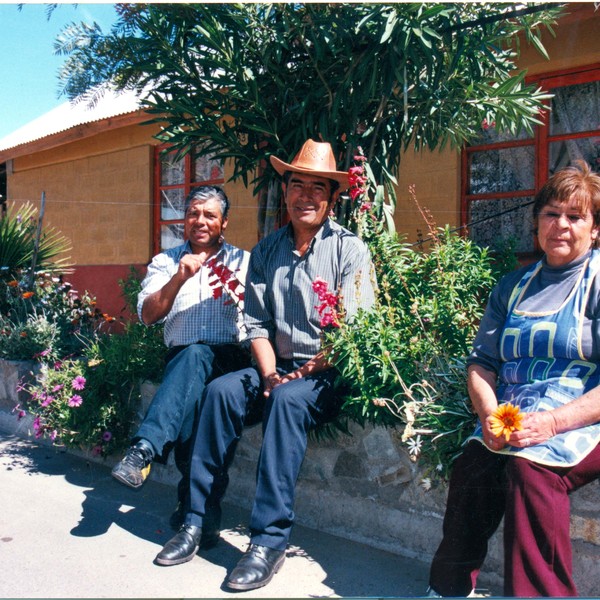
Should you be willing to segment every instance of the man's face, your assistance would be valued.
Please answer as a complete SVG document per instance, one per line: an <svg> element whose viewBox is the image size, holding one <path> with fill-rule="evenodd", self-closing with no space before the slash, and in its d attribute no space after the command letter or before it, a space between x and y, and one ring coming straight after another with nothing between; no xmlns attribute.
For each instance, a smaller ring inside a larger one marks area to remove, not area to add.
<svg viewBox="0 0 600 600"><path fill-rule="evenodd" d="M298 173L292 173L287 183L283 185L285 201L292 225L298 231L318 230L328 216L332 205L331 192L331 181L326 178Z"/></svg>
<svg viewBox="0 0 600 600"><path fill-rule="evenodd" d="M219 238L227 224L227 219L223 219L220 203L217 198L211 198L204 201L193 201L187 209L184 220L184 235L189 241L194 253L207 250L219 243Z"/></svg>

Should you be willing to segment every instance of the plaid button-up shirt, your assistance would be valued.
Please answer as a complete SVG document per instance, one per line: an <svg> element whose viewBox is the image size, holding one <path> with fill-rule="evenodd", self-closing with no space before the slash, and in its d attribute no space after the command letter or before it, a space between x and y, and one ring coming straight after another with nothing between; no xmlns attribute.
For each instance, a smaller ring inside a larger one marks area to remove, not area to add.
<svg viewBox="0 0 600 600"><path fill-rule="evenodd" d="M187 345L197 342L209 344L232 343L242 341L245 337L242 313L225 292L217 300L213 295L214 288L208 284L216 278L204 264L201 269L182 286L169 313L164 319L164 341L167 346ZM146 276L142 283L142 289L138 296L138 317L142 320L141 312L144 301L149 295L161 289L173 276L177 271L180 258L192 251L187 241L185 244L167 250L155 256L148 268ZM249 253L225 242L217 255L217 260L225 264L243 284L246 277L248 267Z"/></svg>
<svg viewBox="0 0 600 600"><path fill-rule="evenodd" d="M317 233L310 246L303 256L296 252L291 225L279 230L260 241L252 251L246 284L245 320L249 339L267 338L273 341L278 358L300 361L309 360L321 350L321 334L320 317L316 307L319 303L317 295L312 288L313 281L319 277L327 282L329 290L340 293L347 321L353 316L359 308L370 308L374 301L375 278L368 249L362 240L329 218Z"/></svg>

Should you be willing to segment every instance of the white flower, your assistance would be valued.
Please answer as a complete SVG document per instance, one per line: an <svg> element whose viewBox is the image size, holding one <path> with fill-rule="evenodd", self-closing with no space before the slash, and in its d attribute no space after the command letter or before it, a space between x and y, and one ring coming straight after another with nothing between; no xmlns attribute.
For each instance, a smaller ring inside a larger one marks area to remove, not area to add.
<svg viewBox="0 0 600 600"><path fill-rule="evenodd" d="M431 489L432 485L431 478L427 477L421 480L420 484L424 491L428 491Z"/></svg>
<svg viewBox="0 0 600 600"><path fill-rule="evenodd" d="M409 450L410 455L417 457L420 453L422 444L421 436L417 434L417 437L409 439L407 443Z"/></svg>

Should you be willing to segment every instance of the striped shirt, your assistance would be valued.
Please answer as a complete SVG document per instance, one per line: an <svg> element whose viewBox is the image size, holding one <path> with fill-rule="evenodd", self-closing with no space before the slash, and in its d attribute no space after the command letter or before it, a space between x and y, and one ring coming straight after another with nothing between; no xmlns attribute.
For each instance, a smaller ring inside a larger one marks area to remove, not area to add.
<svg viewBox="0 0 600 600"><path fill-rule="evenodd" d="M325 280L330 291L339 291L347 319L352 317L358 309L371 307L374 301L374 274L367 246L356 236L335 222L327 219L312 241L308 249L303 256L296 252L291 224L277 231L260 241L252 251L246 284L245 320L249 339L268 338L274 343L277 358L306 362L321 350L321 334L320 317L317 310L318 298L312 287L313 281L318 278Z"/></svg>
<svg viewBox="0 0 600 600"><path fill-rule="evenodd" d="M203 265L197 273L183 284L168 315L164 319L164 341L167 346L187 345L198 342L209 344L232 343L242 341L245 337L242 313L225 292L217 300L213 296L215 285L209 285L209 278L213 283L216 278L209 268ZM137 310L141 322L142 319L142 307L145 299L151 294L161 289L177 272L180 259L192 251L187 241L182 245L166 250L155 256L149 266L138 297ZM249 253L225 242L216 256L218 261L224 263L243 284L245 280L248 267Z"/></svg>

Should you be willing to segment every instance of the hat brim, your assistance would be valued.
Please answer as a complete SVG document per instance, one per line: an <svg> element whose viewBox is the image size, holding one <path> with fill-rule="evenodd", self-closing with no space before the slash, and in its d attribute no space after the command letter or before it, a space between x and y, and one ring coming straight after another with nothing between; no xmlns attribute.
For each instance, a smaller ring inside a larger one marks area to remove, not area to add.
<svg viewBox="0 0 600 600"><path fill-rule="evenodd" d="M348 189L349 185L348 173L343 171L324 171L314 170L296 166L289 164L274 156L270 156L270 162L279 175L282 175L287 171L295 172L310 175L321 177L333 180L339 183L342 190Z"/></svg>

